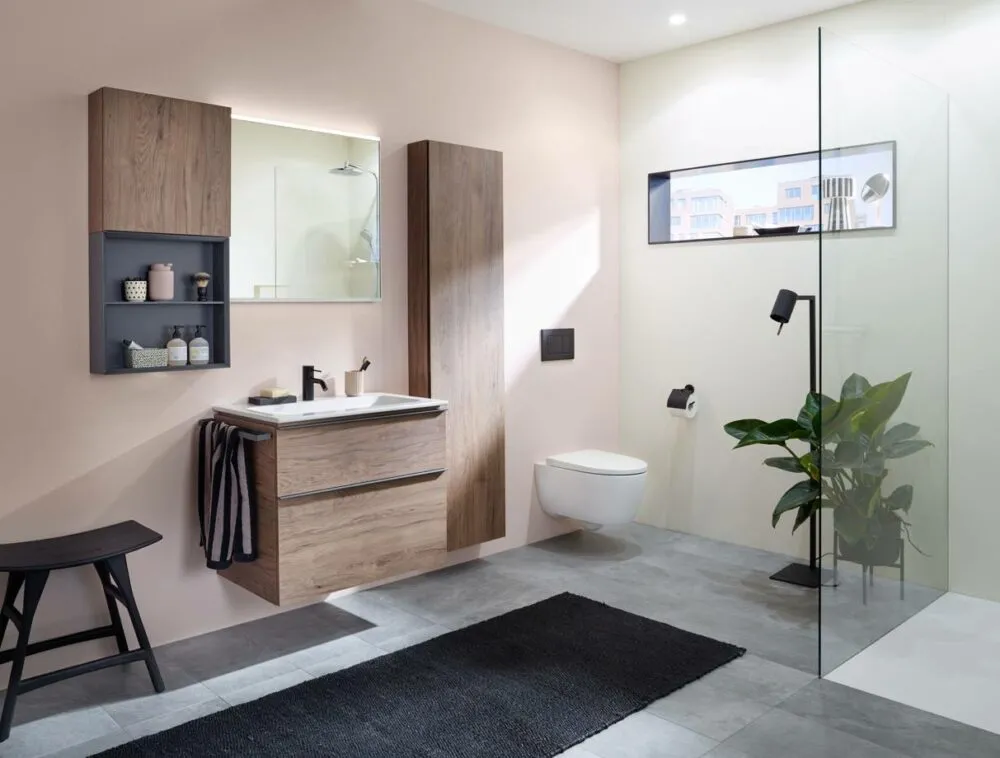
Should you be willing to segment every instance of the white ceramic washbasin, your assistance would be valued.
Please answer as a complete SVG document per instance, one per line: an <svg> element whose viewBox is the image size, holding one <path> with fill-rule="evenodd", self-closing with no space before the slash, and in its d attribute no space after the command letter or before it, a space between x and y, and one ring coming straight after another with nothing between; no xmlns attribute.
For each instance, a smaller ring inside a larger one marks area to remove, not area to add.
<svg viewBox="0 0 1000 758"><path fill-rule="evenodd" d="M447 401L383 393L370 393L355 397L322 397L312 401L266 406L257 406L246 403L240 403L214 406L214 411L279 425L351 417L359 417L432 408L447 408Z"/></svg>

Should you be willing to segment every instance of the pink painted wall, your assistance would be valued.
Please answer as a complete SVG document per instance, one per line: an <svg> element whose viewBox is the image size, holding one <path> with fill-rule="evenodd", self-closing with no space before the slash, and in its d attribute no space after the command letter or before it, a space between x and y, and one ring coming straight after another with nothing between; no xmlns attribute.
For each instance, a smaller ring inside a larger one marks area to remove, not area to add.
<svg viewBox="0 0 1000 758"><path fill-rule="evenodd" d="M587 445L615 448L618 441L618 71L612 64L449 15L408 0L177 0L156 4L126 0L14 0L3 4L0 30L0 163L0 314L5 344L0 369L4 432L0 437L0 542L55 535L134 518L165 534L165 541L133 557L133 576L154 642L163 643L273 613L273 607L205 570L199 555L193 500L193 427L215 402L240 399L261 385L297 386L300 364L314 363L338 377L364 354L372 358L371 389L407 391L405 144L427 138L502 150L505 158L505 246L508 466L508 537L481 549L484 554L543 538L561 530L533 505L532 460ZM372 305L234 305L232 370L130 377L90 376L88 368L87 285L87 94L104 85L229 105L239 114L382 136L384 302ZM54 576L44 600L35 638L79 629L101 618L95 577L75 570ZM572 363L542 365L537 358L539 328L575 326L579 357ZM480 554L477 548L455 556L460 561Z"/></svg>

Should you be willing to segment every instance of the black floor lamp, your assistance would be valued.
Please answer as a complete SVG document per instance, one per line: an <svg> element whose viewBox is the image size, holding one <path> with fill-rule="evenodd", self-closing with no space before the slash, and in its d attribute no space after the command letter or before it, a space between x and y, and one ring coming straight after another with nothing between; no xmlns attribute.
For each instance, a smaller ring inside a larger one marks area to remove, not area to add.
<svg viewBox="0 0 1000 758"><path fill-rule="evenodd" d="M779 324L779 336L784 325L789 322L797 301L804 301L809 303L809 346L810 392L815 393L818 388L817 363L816 297L812 295L799 295L791 290L783 289L778 293L770 318ZM771 576L774 580L805 587L816 588L820 587L823 579L823 573L818 564L818 533L819 525L815 512L810 518L809 526L810 532L809 564L792 563Z"/></svg>

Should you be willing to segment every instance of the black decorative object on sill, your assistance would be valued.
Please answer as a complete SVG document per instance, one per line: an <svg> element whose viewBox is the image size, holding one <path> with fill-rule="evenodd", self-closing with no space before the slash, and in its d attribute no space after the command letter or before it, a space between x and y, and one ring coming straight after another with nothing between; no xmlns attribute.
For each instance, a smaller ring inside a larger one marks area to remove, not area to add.
<svg viewBox="0 0 1000 758"><path fill-rule="evenodd" d="M541 348L541 358L542 362L566 360L573 360L575 356L575 330L571 328L553 329L541 330L540 336Z"/></svg>
<svg viewBox="0 0 1000 758"><path fill-rule="evenodd" d="M755 226L754 229L758 236L771 236L794 235L800 233L801 226L796 225L794 226L779 226L769 227Z"/></svg>

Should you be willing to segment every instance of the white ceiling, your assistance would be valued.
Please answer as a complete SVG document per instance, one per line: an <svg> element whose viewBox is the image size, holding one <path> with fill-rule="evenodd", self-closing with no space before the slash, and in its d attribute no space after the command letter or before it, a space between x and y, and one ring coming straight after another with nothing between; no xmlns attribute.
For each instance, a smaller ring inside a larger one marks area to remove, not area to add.
<svg viewBox="0 0 1000 758"><path fill-rule="evenodd" d="M421 0L429 5L614 61L624 61L808 15L833 8L852 4L861 0ZM671 26L668 20L673 13L685 13L688 22L681 26Z"/></svg>

